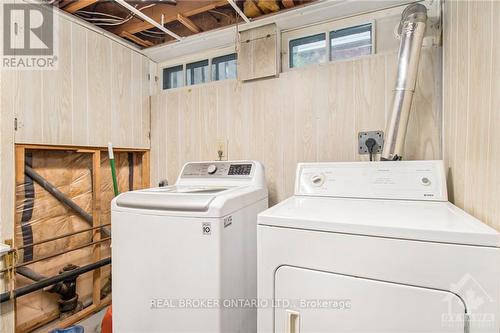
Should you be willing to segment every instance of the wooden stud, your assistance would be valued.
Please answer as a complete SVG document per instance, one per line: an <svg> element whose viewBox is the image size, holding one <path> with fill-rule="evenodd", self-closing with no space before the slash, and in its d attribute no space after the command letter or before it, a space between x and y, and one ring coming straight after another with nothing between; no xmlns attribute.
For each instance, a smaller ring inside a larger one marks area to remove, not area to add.
<svg viewBox="0 0 500 333"><path fill-rule="evenodd" d="M149 188L150 186L150 155L149 151L142 153L142 161L141 165L142 177L142 188Z"/></svg>
<svg viewBox="0 0 500 333"><path fill-rule="evenodd" d="M45 150L56 150L79 151L86 151L91 153L95 150L105 151L109 150L107 146L103 147L91 146L82 146L60 145L55 145L33 144L17 144L16 147L23 147L24 149ZM117 152L145 152L150 150L145 149L131 148L112 148Z"/></svg>
<svg viewBox="0 0 500 333"><path fill-rule="evenodd" d="M178 15L177 13L177 20L194 33L198 33L202 31L203 30L192 21L192 20L185 16L179 13Z"/></svg>
<svg viewBox="0 0 500 333"><path fill-rule="evenodd" d="M146 47L150 47L154 45L151 41L145 40L138 37L126 31L122 31L124 32L120 33L120 36L130 40L131 41L141 46Z"/></svg>
<svg viewBox="0 0 500 333"><path fill-rule="evenodd" d="M28 321L16 326L15 332L18 333L26 333L31 332L37 328L38 328L47 324L59 318L60 314L59 309L57 309L50 312L51 313L46 313Z"/></svg>
<svg viewBox="0 0 500 333"><path fill-rule="evenodd" d="M73 13L79 10L89 6L97 2L99 0L79 0L77 1L73 1L63 8L66 12Z"/></svg>
<svg viewBox="0 0 500 333"><path fill-rule="evenodd" d="M53 323L43 328L48 332L49 332L55 329L59 329L66 328L76 323L108 306L111 304L111 295L110 295L104 298L98 306L93 304L86 308L66 318L59 321ZM18 333L31 332L33 329L29 329L22 331L15 331Z"/></svg>
<svg viewBox="0 0 500 333"><path fill-rule="evenodd" d="M100 226L101 193L100 189L101 183L101 177L100 173L101 163L101 151L106 151L108 147L62 146L28 144L19 144L15 146L15 185L21 185L24 181L25 149L40 150L62 150L73 151L92 154L92 179L93 183L92 204L93 227ZM54 322L45 328L49 331L55 328L62 328L67 327L75 323L107 306L111 303L111 294L102 300L100 299L101 287L101 269L96 269L93 273L93 304L87 308L76 313L61 321ZM136 157L140 154L142 166L141 170L142 180L141 187L146 188L150 186L150 154L149 150L139 149L115 148L115 152L134 152ZM58 310L33 319L16 327L16 332L29 332L37 328L45 325L57 319L60 315ZM100 244L95 244L92 251L93 261L101 260L101 253ZM101 239L99 231L95 231L93 235L93 241L97 241Z"/></svg>
<svg viewBox="0 0 500 333"><path fill-rule="evenodd" d="M96 150L93 154L92 159L92 179L93 183L92 190L92 207L93 227L100 226L101 190L101 162L100 151ZM93 305L98 306L101 301L101 268L93 270ZM101 259L101 243L94 245L92 251L93 261L96 262ZM97 228L93 233L93 242L101 240L101 231Z"/></svg>

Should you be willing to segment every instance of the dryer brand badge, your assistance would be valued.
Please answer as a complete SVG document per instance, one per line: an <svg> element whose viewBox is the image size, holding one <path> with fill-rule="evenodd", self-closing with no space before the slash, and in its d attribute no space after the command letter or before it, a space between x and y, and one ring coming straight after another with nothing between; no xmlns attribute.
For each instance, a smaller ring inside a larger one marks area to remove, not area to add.
<svg viewBox="0 0 500 333"><path fill-rule="evenodd" d="M232 216L227 216L229 217L224 218L224 228L225 228L231 225L232 223Z"/></svg>
<svg viewBox="0 0 500 333"><path fill-rule="evenodd" d="M211 235L211 223L202 223L202 234L205 235Z"/></svg>

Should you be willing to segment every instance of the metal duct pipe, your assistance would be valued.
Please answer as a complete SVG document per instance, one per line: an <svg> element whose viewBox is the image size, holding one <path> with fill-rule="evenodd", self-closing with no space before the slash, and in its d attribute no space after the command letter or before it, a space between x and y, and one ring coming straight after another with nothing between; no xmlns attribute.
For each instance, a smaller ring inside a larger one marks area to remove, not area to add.
<svg viewBox="0 0 500 333"><path fill-rule="evenodd" d="M399 59L396 81L393 98L391 119L386 130L386 138L381 157L382 160L400 160L403 151L411 106L416 83L421 48L426 27L427 15L427 8L421 4L412 4L403 11L399 27L399 32L401 39L398 57Z"/></svg>

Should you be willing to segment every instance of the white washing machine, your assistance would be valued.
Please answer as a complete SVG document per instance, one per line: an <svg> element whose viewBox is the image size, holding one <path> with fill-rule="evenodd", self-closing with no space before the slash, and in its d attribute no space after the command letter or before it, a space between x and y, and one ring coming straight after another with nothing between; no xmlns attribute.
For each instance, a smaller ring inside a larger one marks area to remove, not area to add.
<svg viewBox="0 0 500 333"><path fill-rule="evenodd" d="M390 333L499 332L500 254L500 236L497 232L447 201L444 166L441 161L403 161L395 162L320 163L298 165L294 196L258 215L258 296L261 303L258 313L258 332L316 333L323 332Z"/></svg>
<svg viewBox="0 0 500 333"><path fill-rule="evenodd" d="M256 309L241 300L256 299L256 228L257 214L268 207L268 197L263 166L257 161L243 161L199 162L185 164L176 183L172 186L123 193L112 201L112 218L113 330L118 333L161 332L256 332Z"/></svg>

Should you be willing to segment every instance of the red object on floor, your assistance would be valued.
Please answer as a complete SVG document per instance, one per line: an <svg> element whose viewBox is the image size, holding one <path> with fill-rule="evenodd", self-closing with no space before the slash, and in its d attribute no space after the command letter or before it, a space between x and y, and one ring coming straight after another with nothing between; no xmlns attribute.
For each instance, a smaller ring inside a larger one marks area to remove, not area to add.
<svg viewBox="0 0 500 333"><path fill-rule="evenodd" d="M103 318L101 325L101 333L112 333L112 306L109 306Z"/></svg>

